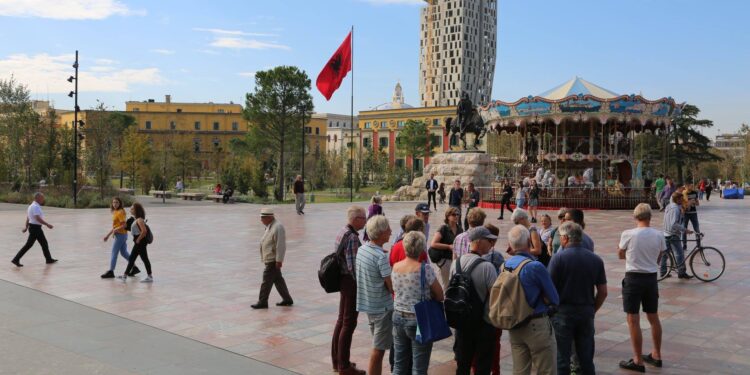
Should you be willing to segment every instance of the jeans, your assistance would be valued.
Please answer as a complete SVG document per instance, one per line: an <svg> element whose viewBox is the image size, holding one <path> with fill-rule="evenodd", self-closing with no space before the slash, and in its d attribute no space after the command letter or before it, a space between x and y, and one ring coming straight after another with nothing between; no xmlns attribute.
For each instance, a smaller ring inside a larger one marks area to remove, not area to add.
<svg viewBox="0 0 750 375"><path fill-rule="evenodd" d="M596 374L593 361L595 346L594 336L595 332L594 325L594 311L593 306L566 306L562 305L559 309L557 313L552 320L555 331L555 335L557 343L557 368L558 374L563 375L570 374L570 362L572 345L575 345L575 352L577 353L582 373L588 375Z"/></svg>
<svg viewBox="0 0 750 375"><path fill-rule="evenodd" d="M427 374L433 344L420 344L415 341L417 326L417 322L415 317L402 316L402 313L398 311L393 311L393 318L394 362L393 375L406 374ZM408 367L411 362L411 368Z"/></svg>
<svg viewBox="0 0 750 375"><path fill-rule="evenodd" d="M686 267L684 263L684 253L680 239L679 235L672 235L665 238L667 251L672 251L674 255L678 270L678 274L681 275L686 274ZM664 254L661 259L660 270L662 275L667 272L666 259L668 255Z"/></svg>
<svg viewBox="0 0 750 375"><path fill-rule="evenodd" d="M684 225L686 230L688 227L688 223L692 223L693 231L696 232L700 232L699 227L697 212L686 212L684 219ZM683 250L687 250L687 233L683 232L682 236Z"/></svg>
<svg viewBox="0 0 750 375"><path fill-rule="evenodd" d="M350 352L352 341L352 337L357 325L358 313L356 310L356 284L354 278L350 275L343 275L341 279L340 289L340 300L338 316L332 339L331 354L333 367L341 372L351 366L350 357Z"/></svg>
<svg viewBox="0 0 750 375"><path fill-rule="evenodd" d="M122 234L116 233L114 235L114 240L111 253L110 271L115 271L118 255L122 255L125 260L128 262L130 255L127 249L127 233Z"/></svg>
<svg viewBox="0 0 750 375"><path fill-rule="evenodd" d="M525 200L526 199L516 199L516 208L524 209L522 208L524 208Z"/></svg>

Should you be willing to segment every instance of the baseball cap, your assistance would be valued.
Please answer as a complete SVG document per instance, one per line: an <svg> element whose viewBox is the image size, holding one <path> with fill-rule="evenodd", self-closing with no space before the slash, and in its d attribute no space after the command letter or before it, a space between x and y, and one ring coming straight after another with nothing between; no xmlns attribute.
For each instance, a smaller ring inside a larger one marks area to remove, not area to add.
<svg viewBox="0 0 750 375"><path fill-rule="evenodd" d="M424 203L421 203L416 206L415 211L416 212L426 213L430 213L430 209L428 204Z"/></svg>
<svg viewBox="0 0 750 375"><path fill-rule="evenodd" d="M492 234L487 228L482 226L473 228L469 232L469 237L471 241L479 240L483 238L485 239L494 240L498 238L497 236Z"/></svg>

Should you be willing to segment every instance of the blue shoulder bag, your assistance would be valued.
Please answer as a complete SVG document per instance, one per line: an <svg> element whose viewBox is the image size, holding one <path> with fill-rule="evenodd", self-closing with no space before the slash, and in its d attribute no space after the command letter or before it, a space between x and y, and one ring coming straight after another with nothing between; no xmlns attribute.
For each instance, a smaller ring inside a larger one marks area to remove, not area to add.
<svg viewBox="0 0 750 375"><path fill-rule="evenodd" d="M420 272L421 286L420 292L421 294L421 301L414 305L416 315L417 327L415 340L421 344L429 344L447 338L451 336L451 332L446 319L442 302L424 299L426 278L425 273L426 264L422 263Z"/></svg>

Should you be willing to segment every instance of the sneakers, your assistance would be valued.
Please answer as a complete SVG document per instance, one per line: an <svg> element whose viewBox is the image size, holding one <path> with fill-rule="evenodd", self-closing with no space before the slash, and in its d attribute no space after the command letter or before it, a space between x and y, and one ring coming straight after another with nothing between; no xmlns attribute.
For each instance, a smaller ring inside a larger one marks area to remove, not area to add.
<svg viewBox="0 0 750 375"><path fill-rule="evenodd" d="M647 355L642 355L642 359L647 363L656 367L661 368L662 366L662 360L653 358L652 354L650 353Z"/></svg>
<svg viewBox="0 0 750 375"><path fill-rule="evenodd" d="M114 278L115 276L113 271L111 270L110 270L105 273L101 275L102 280L103 279L107 279Z"/></svg>
<svg viewBox="0 0 750 375"><path fill-rule="evenodd" d="M141 272L140 269L139 270L137 266L134 266L130 274L127 275L133 277L134 276Z"/></svg>
<svg viewBox="0 0 750 375"><path fill-rule="evenodd" d="M148 275L148 276L139 282L144 283L152 283L153 281L153 277L150 275Z"/></svg>
<svg viewBox="0 0 750 375"><path fill-rule="evenodd" d="M626 361L620 361L619 363L619 367L623 369L634 371L642 373L645 373L645 367L644 365L640 365L635 363L632 358Z"/></svg>

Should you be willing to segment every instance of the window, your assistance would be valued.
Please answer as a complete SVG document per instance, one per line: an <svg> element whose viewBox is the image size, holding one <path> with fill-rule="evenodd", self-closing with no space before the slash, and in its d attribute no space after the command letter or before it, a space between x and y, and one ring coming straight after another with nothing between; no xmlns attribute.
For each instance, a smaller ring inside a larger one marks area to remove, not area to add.
<svg viewBox="0 0 750 375"><path fill-rule="evenodd" d="M442 140L440 135L433 135L435 134L431 135L431 146L434 147L440 147L442 142L441 142Z"/></svg>
<svg viewBox="0 0 750 375"><path fill-rule="evenodd" d="M218 109L218 111L216 112L221 113L225 113L224 109Z"/></svg>
<svg viewBox="0 0 750 375"><path fill-rule="evenodd" d="M176 122L174 121L170 121L170 128L171 130L175 130L176 128Z"/></svg>
<svg viewBox="0 0 750 375"><path fill-rule="evenodd" d="M194 124L194 128L195 130L199 130L201 129L201 125L200 121L196 121Z"/></svg>
<svg viewBox="0 0 750 375"><path fill-rule="evenodd" d="M201 143L199 138L195 138L193 141L194 151L196 153L200 152L201 144Z"/></svg>
<svg viewBox="0 0 750 375"><path fill-rule="evenodd" d="M369 129L371 127L371 123L369 122L365 122L364 127L365 129Z"/></svg>
<svg viewBox="0 0 750 375"><path fill-rule="evenodd" d="M396 159L395 162L396 167L401 168L405 167L405 163L404 159Z"/></svg>
<svg viewBox="0 0 750 375"><path fill-rule="evenodd" d="M363 147L368 148L370 148L371 144L371 138L367 137L369 138L363 138Z"/></svg>
<svg viewBox="0 0 750 375"><path fill-rule="evenodd" d="M146 121L145 124L145 129L150 130L152 128L152 124L151 121Z"/></svg>
<svg viewBox="0 0 750 375"><path fill-rule="evenodd" d="M139 112L141 110L138 108L133 108L134 113L135 112Z"/></svg>
<svg viewBox="0 0 750 375"><path fill-rule="evenodd" d="M212 141L214 148L219 148L220 144L220 140L218 138L214 138Z"/></svg>
<svg viewBox="0 0 750 375"><path fill-rule="evenodd" d="M423 160L421 159L414 159L414 170L417 171L422 171L423 167Z"/></svg>
<svg viewBox="0 0 750 375"><path fill-rule="evenodd" d="M381 128L385 129L386 127L387 129L387 122L385 121L381 121Z"/></svg>
<svg viewBox="0 0 750 375"><path fill-rule="evenodd" d="M334 134L334 142L337 142L337 134Z"/></svg>
<svg viewBox="0 0 750 375"><path fill-rule="evenodd" d="M457 134L454 134L450 139L450 146L458 146L458 143L459 139Z"/></svg>
<svg viewBox="0 0 750 375"><path fill-rule="evenodd" d="M213 125L213 130L218 131L220 127L219 122L214 122Z"/></svg>
<svg viewBox="0 0 750 375"><path fill-rule="evenodd" d="M384 148L388 147L389 139L388 137L380 137L378 142L379 146L379 147Z"/></svg>
<svg viewBox="0 0 750 375"><path fill-rule="evenodd" d="M321 128L317 127L315 129L315 134L318 135L320 134L320 129Z"/></svg>
<svg viewBox="0 0 750 375"><path fill-rule="evenodd" d="M238 122L232 122L232 131L236 131L240 130L238 128Z"/></svg>
<svg viewBox="0 0 750 375"><path fill-rule="evenodd" d="M176 111L177 112L179 113L183 111L182 110L181 108L177 108Z"/></svg>
<svg viewBox="0 0 750 375"><path fill-rule="evenodd" d="M399 128L404 127L404 121L398 121L397 124Z"/></svg>
<svg viewBox="0 0 750 375"><path fill-rule="evenodd" d="M440 126L440 119L433 119L432 121L432 125L435 126Z"/></svg>

